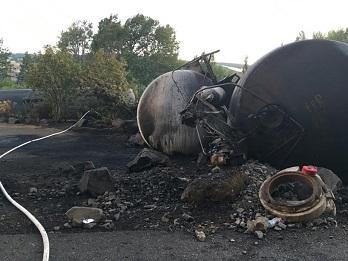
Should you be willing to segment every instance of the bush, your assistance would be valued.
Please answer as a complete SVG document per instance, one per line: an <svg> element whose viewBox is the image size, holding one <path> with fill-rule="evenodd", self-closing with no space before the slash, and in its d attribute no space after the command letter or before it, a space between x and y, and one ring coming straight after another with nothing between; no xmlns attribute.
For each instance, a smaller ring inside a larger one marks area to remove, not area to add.
<svg viewBox="0 0 348 261"><path fill-rule="evenodd" d="M49 104L51 115L54 120L58 121L65 117L69 107L75 98L78 92L80 69L80 64L74 59L72 55L65 51L55 50L48 46L43 54L38 54L34 62L29 67L25 77L25 80L31 87L39 90L44 99Z"/></svg>
<svg viewBox="0 0 348 261"><path fill-rule="evenodd" d="M126 78L127 74L125 70L125 63L118 60L115 55L99 50L88 58L85 64L85 66L80 78L81 83L80 90L80 99L81 107L85 110L94 109L103 115L104 118L110 119L122 116L129 109L126 100L126 93L130 86Z"/></svg>
<svg viewBox="0 0 348 261"><path fill-rule="evenodd" d="M12 111L12 102L10 101L0 101L0 116L4 117L8 117Z"/></svg>

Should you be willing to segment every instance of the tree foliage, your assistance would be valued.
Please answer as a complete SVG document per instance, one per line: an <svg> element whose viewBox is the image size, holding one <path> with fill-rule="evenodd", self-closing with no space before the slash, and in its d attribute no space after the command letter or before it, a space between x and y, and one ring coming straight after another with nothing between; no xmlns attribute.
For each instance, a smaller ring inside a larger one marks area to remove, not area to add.
<svg viewBox="0 0 348 261"><path fill-rule="evenodd" d="M124 36L124 32L123 27L121 23L118 19L118 15L111 15L110 17L102 19L99 23L98 28L98 33L93 36L93 40L91 46L92 50L95 52L100 49L102 49L109 53L115 53L120 55L123 48Z"/></svg>
<svg viewBox="0 0 348 261"><path fill-rule="evenodd" d="M299 41L306 40L305 32L303 31L304 30L300 31L298 35L295 40L295 41Z"/></svg>
<svg viewBox="0 0 348 261"><path fill-rule="evenodd" d="M39 90L50 107L52 116L54 120L60 120L64 117L67 110L78 90L78 79L80 71L80 67L71 54L63 50L56 50L51 47L47 47L44 52L37 55L34 63L30 64L25 79L29 86Z"/></svg>
<svg viewBox="0 0 348 261"><path fill-rule="evenodd" d="M90 51L90 47L93 35L93 28L92 23L90 23L85 20L81 21L77 21L72 24L66 31L62 31L58 43L58 48L63 49L61 50L66 50L72 54L76 57L84 57L84 55Z"/></svg>
<svg viewBox="0 0 348 261"><path fill-rule="evenodd" d="M9 50L5 47L3 45L3 39L0 38L0 81L1 81L5 80L8 76L9 72L11 68L11 65L9 61L10 54Z"/></svg>
<svg viewBox="0 0 348 261"><path fill-rule="evenodd" d="M29 68L32 63L34 63L36 56L35 54L30 54L27 52L25 53L20 66L20 73L19 71L17 82L20 84L24 83L26 76L28 72Z"/></svg>
<svg viewBox="0 0 348 261"><path fill-rule="evenodd" d="M125 64L118 60L115 54L109 54L102 50L98 50L95 54L91 55L86 62L85 67L80 77L80 88L83 107L88 108L94 108L107 117L111 118L116 115L118 110L124 105L124 96L129 87L126 76Z"/></svg>
<svg viewBox="0 0 348 261"><path fill-rule="evenodd" d="M321 32L314 32L313 35L313 39L325 39L326 38L325 34L324 34Z"/></svg>
<svg viewBox="0 0 348 261"><path fill-rule="evenodd" d="M318 31L319 32L314 32L312 36L313 39L322 39L339 41L343 42L348 43L348 28L344 28L346 29L330 30L329 32L325 33ZM304 40L306 39L304 31L301 31L297 37L296 36L296 41L300 40Z"/></svg>
<svg viewBox="0 0 348 261"><path fill-rule="evenodd" d="M229 69L229 68L218 64L214 62L212 63L211 64L212 68L215 75L218 81L221 80L227 76L234 75L232 74L237 73L233 70Z"/></svg>
<svg viewBox="0 0 348 261"><path fill-rule="evenodd" d="M178 65L178 53L179 45L176 39L176 35L174 29L168 25L162 27L158 21L143 15L139 14L129 19L123 24L118 20L117 15L113 15L100 21L97 34L93 38L92 48L95 52L99 49L103 49L107 52L114 53L118 55L126 61L130 76L135 78L137 82L143 85L147 85L153 79L163 73L173 69Z"/></svg>
<svg viewBox="0 0 348 261"><path fill-rule="evenodd" d="M326 39L339 41L343 42L348 43L348 28L344 28L346 29L333 30L329 31L326 35Z"/></svg>

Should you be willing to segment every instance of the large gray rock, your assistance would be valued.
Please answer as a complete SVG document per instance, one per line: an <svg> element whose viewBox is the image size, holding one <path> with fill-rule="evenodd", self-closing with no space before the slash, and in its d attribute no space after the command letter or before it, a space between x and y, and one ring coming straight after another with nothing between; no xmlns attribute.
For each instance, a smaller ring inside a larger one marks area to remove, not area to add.
<svg viewBox="0 0 348 261"><path fill-rule="evenodd" d="M128 167L130 171L136 171L134 172L145 170L157 165L165 165L169 162L169 158L161 153L157 151L146 148L144 148L132 161L127 164L127 168Z"/></svg>
<svg viewBox="0 0 348 261"><path fill-rule="evenodd" d="M102 209L97 208L85 207L79 207L75 206L68 210L65 214L71 222L72 222L73 226L82 226L84 222L83 223L84 220L93 219L93 223L97 223L101 222L105 220L105 216Z"/></svg>
<svg viewBox="0 0 348 261"><path fill-rule="evenodd" d="M108 191L109 192L113 191L114 189L114 180L111 175L109 171L106 167L102 167L102 168L93 169L91 170L85 171L80 181L79 188L82 193L87 192L93 196L101 195Z"/></svg>
<svg viewBox="0 0 348 261"><path fill-rule="evenodd" d="M340 189L342 186L342 181L335 173L328 169L321 167L319 167L318 170L318 174L326 185L329 186L327 187L333 191L333 193L336 193L338 189Z"/></svg>
<svg viewBox="0 0 348 261"><path fill-rule="evenodd" d="M226 174L221 173L208 176L203 176L192 181L186 188L182 194L181 197L182 200L190 202L200 202L206 200L216 202L218 201L231 200L235 199L244 188L247 183L248 179L246 175L242 173Z"/></svg>
<svg viewBox="0 0 348 261"><path fill-rule="evenodd" d="M83 162L79 162L73 165L75 166L73 166L76 170L76 171L80 173L81 172L93 169L95 169L95 166L93 162L91 161L85 161Z"/></svg>

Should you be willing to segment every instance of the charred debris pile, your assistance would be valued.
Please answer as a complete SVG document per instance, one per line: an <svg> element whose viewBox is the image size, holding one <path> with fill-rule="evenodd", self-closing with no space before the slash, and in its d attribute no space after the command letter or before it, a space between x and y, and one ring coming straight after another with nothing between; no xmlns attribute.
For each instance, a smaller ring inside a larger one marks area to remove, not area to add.
<svg viewBox="0 0 348 261"><path fill-rule="evenodd" d="M189 183L180 198L189 202L230 200L241 203L236 197L243 195L250 198L251 206L239 208L233 222L238 227L244 227L249 232L255 232L260 237L269 228L284 229L286 224L311 222L326 213L336 216L335 194L343 181L347 180L344 148L348 141L346 133L347 125L341 119L348 111L345 101L339 97L345 96L347 83L344 70L348 63L348 45L338 42L322 40L310 40L293 43L279 48L261 58L243 75L234 74L218 81L209 63L214 53L204 54L178 69L160 76L148 86L139 101L137 117L139 130L146 144L155 150L171 155L178 153L189 155L199 153L197 164L209 164L211 171ZM260 173L256 179L249 172L236 169L250 165L250 159L255 159L269 164L282 171L272 171L265 176ZM200 229L196 235L203 238ZM335 220L331 216L330 221L335 224ZM230 169L226 175L224 168ZM333 169L338 176L330 170L325 168Z"/></svg>
<svg viewBox="0 0 348 261"><path fill-rule="evenodd" d="M210 63L213 53L204 54L179 68L158 77L147 87L139 101L137 112L137 121L140 134L131 139L139 142L139 136L148 148L143 149L136 158L128 164L129 177L116 177L119 188L116 192L105 191L94 200L89 200L87 205L102 209L110 224L124 216L126 220L141 218L146 213L145 223L138 224L135 228L159 228L165 226L170 230L183 229L195 233L197 239L203 241L208 234L224 228L250 233L262 239L268 231L306 227L313 230L331 225L338 226L335 217L337 212L335 202L343 203L340 194L342 182L347 180L344 149L348 143L346 122L341 120L348 112L348 106L344 99L348 83L344 70L348 64L348 44L323 40L309 40L294 43L278 48L257 61L244 75L234 74L217 80ZM176 153L197 159L194 163L183 166L175 165ZM82 222L91 227L94 219L85 218ZM131 183L131 189L122 190L122 186L127 182Z"/></svg>

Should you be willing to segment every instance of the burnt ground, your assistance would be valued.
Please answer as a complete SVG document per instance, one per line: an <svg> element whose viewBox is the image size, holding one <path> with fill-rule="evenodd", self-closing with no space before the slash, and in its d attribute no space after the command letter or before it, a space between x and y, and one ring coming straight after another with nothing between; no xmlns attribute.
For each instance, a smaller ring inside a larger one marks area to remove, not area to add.
<svg viewBox="0 0 348 261"><path fill-rule="evenodd" d="M79 242L78 235L91 241L94 235L99 238L101 233L111 240L113 232L117 238L122 230L125 238L130 234L134 245L138 239L143 241L144 233L155 237L147 236L149 250L145 250L146 260L153 255L154 259L161 260L161 252L155 253L151 250L162 236L166 241L172 232L173 242L168 246L163 246L168 253L162 257L166 259L189 260L201 257L208 257L219 259L226 259L230 248L243 259L284 260L347 260L347 254L345 250L348 220L344 214L344 206L339 206L343 213L338 215L338 227L327 225L315 227L311 226L280 231L270 231L264 240L258 240L252 235L243 234L244 229L234 226L234 221L230 216L234 214L238 208L245 208L245 217L262 211L249 194L255 192L251 190L235 199L235 203L204 203L197 205L181 202L180 197L189 180L209 172L208 168L197 169L194 157L173 157L169 166L163 167L156 167L150 170L136 173L128 173L126 165L142 148L126 146L128 136L122 133L81 131L74 132L30 145L12 154L1 161L0 179L10 194L39 219L54 240L58 241L62 238L74 234L74 241ZM93 161L96 167L108 167L116 181L114 195L117 200L109 200L109 194L99 198L96 202L109 214L108 218L113 219L114 213L120 213L119 220L113 221L114 227L97 226L91 229L67 228L62 225L67 222L64 214L71 206L86 206L90 196L79 193L77 185L82 173L67 171L63 171L66 165L72 165L89 160ZM0 235L12 235L14 239L37 233L35 227L20 213L0 195ZM15 125L0 125L0 153L22 142L54 132L57 129ZM265 177L275 170L253 162L252 177ZM118 253L132 252L118 257L142 260L143 253L133 252L127 242L123 249L117 248ZM206 242L196 242L192 233L198 226L203 227L208 237ZM284 243L296 250L296 256L292 256L290 251L285 253L283 249ZM185 255L177 253L182 247L181 240L187 242ZM112 260L112 251L108 250L111 257L95 258L89 256L89 260ZM188 214L193 217L193 221L183 219L181 214ZM31 187L37 188L38 193L29 193ZM200 255L189 255L190 251L195 252L200 250ZM341 248L342 255L337 255L336 247ZM58 256L56 260L70 260ZM209 255L204 254L204 249L209 249ZM112 201L111 206L106 206L108 201ZM0 237L0 250L2 250L2 242ZM258 249L266 252L258 254ZM59 231L53 230L59 225ZM302 254L309 251L311 255ZM4 260L17 260L9 258Z"/></svg>

